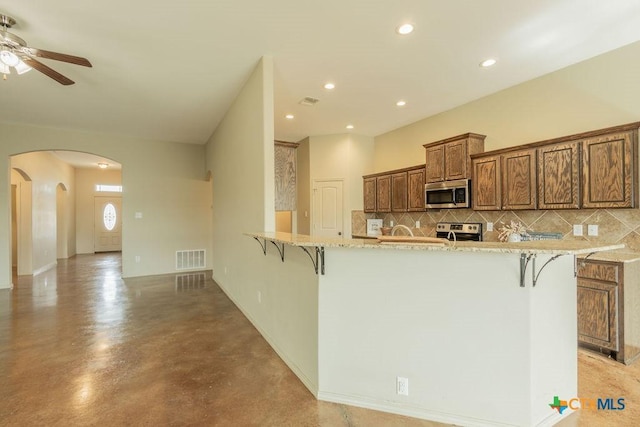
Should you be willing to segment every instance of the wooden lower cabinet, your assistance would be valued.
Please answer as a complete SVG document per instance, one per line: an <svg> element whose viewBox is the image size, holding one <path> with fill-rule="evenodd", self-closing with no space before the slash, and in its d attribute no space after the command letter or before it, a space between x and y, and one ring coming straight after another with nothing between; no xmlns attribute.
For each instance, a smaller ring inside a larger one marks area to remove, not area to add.
<svg viewBox="0 0 640 427"><path fill-rule="evenodd" d="M587 346L595 347L602 351L610 352L617 360L626 364L630 363L640 355L640 317L635 313L638 308L640 289L640 262L627 263L595 260L578 260L577 301L578 342Z"/></svg>

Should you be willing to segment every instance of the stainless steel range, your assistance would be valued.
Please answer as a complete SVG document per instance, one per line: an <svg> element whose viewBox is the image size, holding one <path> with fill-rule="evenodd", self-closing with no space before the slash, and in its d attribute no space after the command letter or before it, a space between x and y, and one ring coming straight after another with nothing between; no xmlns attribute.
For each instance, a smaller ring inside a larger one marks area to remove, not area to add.
<svg viewBox="0 0 640 427"><path fill-rule="evenodd" d="M481 223L469 223L447 222L441 222L436 224L436 237L441 238L445 238L449 240L462 241L482 241L483 228Z"/></svg>

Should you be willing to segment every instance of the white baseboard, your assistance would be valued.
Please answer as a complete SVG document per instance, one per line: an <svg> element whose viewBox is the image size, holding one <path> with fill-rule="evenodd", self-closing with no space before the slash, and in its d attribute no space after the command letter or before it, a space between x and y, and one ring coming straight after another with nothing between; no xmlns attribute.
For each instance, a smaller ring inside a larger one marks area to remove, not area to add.
<svg viewBox="0 0 640 427"><path fill-rule="evenodd" d="M50 263L35 270L32 273L34 276L42 273L56 267L57 265L57 261L53 261L55 262Z"/></svg>

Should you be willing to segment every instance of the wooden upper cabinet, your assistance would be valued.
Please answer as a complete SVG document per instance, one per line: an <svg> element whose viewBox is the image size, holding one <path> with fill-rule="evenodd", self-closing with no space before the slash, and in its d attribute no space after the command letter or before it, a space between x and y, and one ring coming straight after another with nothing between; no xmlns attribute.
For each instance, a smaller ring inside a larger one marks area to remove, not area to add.
<svg viewBox="0 0 640 427"><path fill-rule="evenodd" d="M444 145L445 153L445 180L450 180L465 179L469 177L467 161L468 161L467 150L468 141L466 140L455 141Z"/></svg>
<svg viewBox="0 0 640 427"><path fill-rule="evenodd" d="M408 193L407 172L399 172L391 175L391 212L406 212L407 210Z"/></svg>
<svg viewBox="0 0 640 427"><path fill-rule="evenodd" d="M407 171L408 179L408 204L407 211L425 211L425 191L424 187L425 181L425 167L420 167L420 168Z"/></svg>
<svg viewBox="0 0 640 427"><path fill-rule="evenodd" d="M364 212L372 213L379 212L394 212L425 211L424 188L425 164L410 167L363 176L363 208Z"/></svg>
<svg viewBox="0 0 640 427"><path fill-rule="evenodd" d="M368 213L376 212L376 185L377 177L365 177L363 180L363 195L364 199L363 208L364 212L370 212Z"/></svg>
<svg viewBox="0 0 640 427"><path fill-rule="evenodd" d="M529 209L535 209L537 196L536 179L536 149L527 149L508 153L501 155L502 167L501 173L502 179L502 209L508 210Z"/></svg>
<svg viewBox="0 0 640 427"><path fill-rule="evenodd" d="M471 184L472 190L472 201L474 210L501 210L501 155L489 155L487 156L477 157L472 160L472 165L473 175Z"/></svg>
<svg viewBox="0 0 640 427"><path fill-rule="evenodd" d="M538 163L537 167L538 181L538 208L543 209L576 209L580 207L580 182L581 144L578 140L571 142L546 145L538 148Z"/></svg>
<svg viewBox="0 0 640 427"><path fill-rule="evenodd" d="M391 212L391 175L384 175L376 177L376 212Z"/></svg>
<svg viewBox="0 0 640 427"><path fill-rule="evenodd" d="M468 133L443 140L437 141L424 145L426 157L426 171L425 180L427 183L470 178L472 173L470 155L484 152L484 142L485 136L472 133Z"/></svg>
<svg viewBox="0 0 640 427"><path fill-rule="evenodd" d="M637 130L605 135L582 140L583 164L583 190L582 207L587 208L631 208L637 206Z"/></svg>
<svg viewBox="0 0 640 427"><path fill-rule="evenodd" d="M445 180L445 174L444 170L445 160L445 154L444 145L442 144L432 147L426 148L426 165L425 169L426 175L426 182L439 182Z"/></svg>

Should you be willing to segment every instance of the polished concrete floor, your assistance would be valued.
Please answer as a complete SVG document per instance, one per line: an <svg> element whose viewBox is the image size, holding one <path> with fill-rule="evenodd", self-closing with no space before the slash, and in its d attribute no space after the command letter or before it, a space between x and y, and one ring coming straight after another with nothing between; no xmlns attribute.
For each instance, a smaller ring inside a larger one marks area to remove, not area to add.
<svg viewBox="0 0 640 427"><path fill-rule="evenodd" d="M82 255L58 262L58 268L34 277L20 276L13 291L0 290L0 426L386 426L442 426L435 423L348 406L317 401L292 373L215 283L204 274L171 275L121 280L120 254ZM581 351L579 361L580 397L624 397L627 404L625 411L579 411L563 422L562 426L637 426L640 419L640 362L628 368L595 354Z"/></svg>

